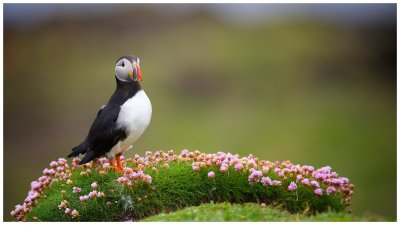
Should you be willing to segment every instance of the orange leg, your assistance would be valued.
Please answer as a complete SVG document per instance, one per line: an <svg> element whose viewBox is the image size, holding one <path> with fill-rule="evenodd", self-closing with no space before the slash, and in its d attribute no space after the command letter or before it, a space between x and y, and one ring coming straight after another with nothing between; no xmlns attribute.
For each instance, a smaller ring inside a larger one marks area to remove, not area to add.
<svg viewBox="0 0 400 225"><path fill-rule="evenodd" d="M118 167L122 166L120 164L119 157L117 157L117 163L114 163L116 162L112 159L111 158L110 163L116 172L121 172L123 171L122 167L120 168Z"/></svg>
<svg viewBox="0 0 400 225"><path fill-rule="evenodd" d="M123 170L123 169L120 158L121 154L117 154L119 155L116 155L117 167L120 172L124 171Z"/></svg>
<svg viewBox="0 0 400 225"><path fill-rule="evenodd" d="M114 160L112 158L110 161L110 165L111 164L113 168L116 168L116 165Z"/></svg>

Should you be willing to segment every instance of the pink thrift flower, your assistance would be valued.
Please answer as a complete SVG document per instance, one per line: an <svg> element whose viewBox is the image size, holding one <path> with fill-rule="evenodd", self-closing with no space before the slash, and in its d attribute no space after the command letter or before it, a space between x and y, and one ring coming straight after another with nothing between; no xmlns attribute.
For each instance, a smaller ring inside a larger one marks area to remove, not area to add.
<svg viewBox="0 0 400 225"><path fill-rule="evenodd" d="M103 165L102 163L102 168L106 170L110 169L111 167L112 166L108 163L104 163Z"/></svg>
<svg viewBox="0 0 400 225"><path fill-rule="evenodd" d="M79 197L81 202L87 202L89 198L89 196L85 195L83 196L81 196Z"/></svg>
<svg viewBox="0 0 400 225"><path fill-rule="evenodd" d="M15 206L15 211L14 209L15 213L17 213L24 211L23 210L23 206L19 204Z"/></svg>
<svg viewBox="0 0 400 225"><path fill-rule="evenodd" d="M94 189L94 190L98 188L98 184L95 182L94 181L91 185L92 189Z"/></svg>
<svg viewBox="0 0 400 225"><path fill-rule="evenodd" d="M120 177L117 179L118 183L123 184L124 184L129 180L125 177Z"/></svg>
<svg viewBox="0 0 400 225"><path fill-rule="evenodd" d="M133 185L131 181L129 179L126 183L127 186L130 187Z"/></svg>
<svg viewBox="0 0 400 225"><path fill-rule="evenodd" d="M25 215L21 214L17 216L17 220L19 221L23 221L21 220L25 217L23 216Z"/></svg>
<svg viewBox="0 0 400 225"><path fill-rule="evenodd" d="M261 180L261 182L263 186L267 186L272 185L272 180L268 177L262 177Z"/></svg>
<svg viewBox="0 0 400 225"><path fill-rule="evenodd" d="M292 181L288 187L288 190L291 191L293 191L297 189L297 185L293 182Z"/></svg>
<svg viewBox="0 0 400 225"><path fill-rule="evenodd" d="M31 188L32 190L36 190L41 189L39 188L43 185L42 184L41 182L40 182L35 181L31 182Z"/></svg>
<svg viewBox="0 0 400 225"><path fill-rule="evenodd" d="M249 184L253 184L260 181L261 176L262 178L262 173L263 172L259 171L253 169L250 171L252 171L248 178Z"/></svg>
<svg viewBox="0 0 400 225"><path fill-rule="evenodd" d="M149 184L152 183L152 177L149 175L145 175L144 178L144 182Z"/></svg>
<svg viewBox="0 0 400 225"><path fill-rule="evenodd" d="M56 174L54 173L56 173L54 169L50 169L49 171L48 169L48 175L52 176Z"/></svg>
<svg viewBox="0 0 400 225"><path fill-rule="evenodd" d="M296 180L299 181L303 179L302 175L300 174L296 176Z"/></svg>
<svg viewBox="0 0 400 225"><path fill-rule="evenodd" d="M97 191L95 190L91 192L89 192L89 197L92 198L96 198L97 196Z"/></svg>
<svg viewBox="0 0 400 225"><path fill-rule="evenodd" d="M226 155L225 153L221 152L221 153L218 157L219 160L223 161L225 159Z"/></svg>
<svg viewBox="0 0 400 225"><path fill-rule="evenodd" d="M208 174L208 179L214 179L215 177L215 173L212 171L211 170Z"/></svg>
<svg viewBox="0 0 400 225"><path fill-rule="evenodd" d="M50 163L50 167L55 168L58 166L58 163L54 161L53 161Z"/></svg>
<svg viewBox="0 0 400 225"><path fill-rule="evenodd" d="M195 165L192 166L193 171L197 172L200 171L200 167Z"/></svg>
<svg viewBox="0 0 400 225"><path fill-rule="evenodd" d="M222 165L221 164L220 171L223 173L227 172L227 170L228 170L226 166Z"/></svg>
<svg viewBox="0 0 400 225"><path fill-rule="evenodd" d="M242 163L238 163L236 164L235 164L234 168L237 172L238 171L243 169L243 167Z"/></svg>
<svg viewBox="0 0 400 225"><path fill-rule="evenodd" d="M305 165L306 166L302 166L301 169L305 171L313 172L314 171L314 167Z"/></svg>
<svg viewBox="0 0 400 225"><path fill-rule="evenodd" d="M76 193L81 192L81 188L77 187L73 187L73 193Z"/></svg>
<svg viewBox="0 0 400 225"><path fill-rule="evenodd" d="M62 166L64 166L67 162L67 160L63 158L59 158L58 160L58 164Z"/></svg>
<svg viewBox="0 0 400 225"><path fill-rule="evenodd" d="M183 151L182 149L181 156L185 158L188 154L190 152L188 150L184 149Z"/></svg>
<svg viewBox="0 0 400 225"><path fill-rule="evenodd" d="M134 173L133 172L132 168L126 167L124 170L124 174L126 175Z"/></svg>
<svg viewBox="0 0 400 225"><path fill-rule="evenodd" d="M72 185L73 183L69 178L66 182L67 185Z"/></svg>
<svg viewBox="0 0 400 225"><path fill-rule="evenodd" d="M328 195L331 195L335 193L336 192L336 188L332 186L331 186L327 188L326 191Z"/></svg>
<svg viewBox="0 0 400 225"><path fill-rule="evenodd" d="M314 187L319 188L320 187L318 182L316 181L311 181L311 185Z"/></svg>
<svg viewBox="0 0 400 225"><path fill-rule="evenodd" d="M309 185L310 183L308 179L304 179L300 182L305 185Z"/></svg>
<svg viewBox="0 0 400 225"><path fill-rule="evenodd" d="M280 182L282 181L274 180L272 182L272 186L281 186L282 183Z"/></svg>
<svg viewBox="0 0 400 225"><path fill-rule="evenodd" d="M103 165L106 161L107 159L104 157L100 157L102 158L98 158L97 161L99 165Z"/></svg>
<svg viewBox="0 0 400 225"><path fill-rule="evenodd" d="M38 181L43 182L47 179L47 176L41 176L38 180Z"/></svg>
<svg viewBox="0 0 400 225"><path fill-rule="evenodd" d="M314 178L317 179L325 179L326 178L326 174L323 174L318 172L314 172L313 175Z"/></svg>
<svg viewBox="0 0 400 225"><path fill-rule="evenodd" d="M59 206L58 204L58 208L61 209L66 208L68 206L68 202L65 200L61 202Z"/></svg>
<svg viewBox="0 0 400 225"><path fill-rule="evenodd" d="M71 212L72 217L75 218L79 216L79 212L75 209Z"/></svg>
<svg viewBox="0 0 400 225"><path fill-rule="evenodd" d="M323 192L321 188L318 188L314 190L314 193L319 196L322 196L323 194Z"/></svg>
<svg viewBox="0 0 400 225"><path fill-rule="evenodd" d="M188 156L190 157L188 158L193 158L194 157L194 153L193 152L189 152Z"/></svg>
<svg viewBox="0 0 400 225"><path fill-rule="evenodd" d="M138 179L139 178L139 174L135 172L131 175L131 179Z"/></svg>
<svg viewBox="0 0 400 225"><path fill-rule="evenodd" d="M103 192L98 192L97 197L100 198L104 198L105 197L105 193Z"/></svg>
<svg viewBox="0 0 400 225"><path fill-rule="evenodd" d="M247 166L253 168L255 168L257 166L255 160L254 162L254 158L253 160L252 158L247 161Z"/></svg>
<svg viewBox="0 0 400 225"><path fill-rule="evenodd" d="M66 214L70 214L72 212L70 208L66 208L65 213Z"/></svg>

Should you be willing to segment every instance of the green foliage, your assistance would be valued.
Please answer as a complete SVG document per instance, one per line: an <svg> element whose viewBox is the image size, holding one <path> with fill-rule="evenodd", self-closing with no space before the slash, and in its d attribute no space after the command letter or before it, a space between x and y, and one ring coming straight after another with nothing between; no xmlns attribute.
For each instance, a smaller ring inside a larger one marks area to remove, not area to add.
<svg viewBox="0 0 400 225"><path fill-rule="evenodd" d="M129 187L120 185L117 180L122 174L115 173L112 169L102 176L94 169L78 167L72 174L70 180L74 183L68 186L65 181L55 182L49 189L44 192L45 197L41 198L33 209L27 216L28 221L99 221L136 220L163 212L170 212L190 206L197 206L203 203L216 202L244 203L251 202L264 203L284 209L290 213L301 213L309 215L319 212L331 211L342 212L345 208L340 195L329 196L325 195L319 197L314 194L312 188L308 188L299 184L296 191L290 192L286 190L287 185L295 178L289 178L283 182L281 187L269 186L265 187L260 183L248 184L248 172L237 172L230 168L227 173L221 173L217 167L201 168L199 172L194 172L190 162L173 162L169 164L169 169L164 168L159 164L153 168L146 167L144 172L152 176L152 183L150 184L141 181ZM94 182L98 182L97 191L105 192L105 198L90 199L86 202L81 202L78 196L87 195L92 189L90 185ZM76 219L64 213L65 209L59 209L58 205L64 200L68 201L69 209L75 209L80 213ZM209 171L215 171L215 179L208 179L207 175ZM82 192L76 193L72 192L72 187L80 187ZM89 169L92 174L82 176L80 173ZM277 178L275 173L269 171L268 175L273 179ZM131 162L126 166L134 166ZM112 205L107 205L108 201ZM65 194L60 193L64 190Z"/></svg>

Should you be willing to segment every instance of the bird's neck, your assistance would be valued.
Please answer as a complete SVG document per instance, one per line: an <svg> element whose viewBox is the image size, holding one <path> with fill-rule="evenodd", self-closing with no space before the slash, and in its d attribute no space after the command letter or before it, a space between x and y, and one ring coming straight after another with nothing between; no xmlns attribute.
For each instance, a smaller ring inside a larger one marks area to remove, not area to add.
<svg viewBox="0 0 400 225"><path fill-rule="evenodd" d="M139 81L128 82L120 81L117 77L116 79L117 86L113 95L110 100L111 103L120 104L122 104L127 100L133 97L137 92L141 90L141 87Z"/></svg>
<svg viewBox="0 0 400 225"><path fill-rule="evenodd" d="M139 81L128 82L122 81L117 78L116 79L117 89L115 90L118 90L129 93L135 93L142 89L141 88Z"/></svg>

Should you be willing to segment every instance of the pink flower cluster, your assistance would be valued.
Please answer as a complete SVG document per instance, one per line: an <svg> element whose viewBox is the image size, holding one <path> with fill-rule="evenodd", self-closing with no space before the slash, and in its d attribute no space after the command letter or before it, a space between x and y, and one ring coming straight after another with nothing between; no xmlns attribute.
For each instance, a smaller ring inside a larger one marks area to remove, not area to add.
<svg viewBox="0 0 400 225"><path fill-rule="evenodd" d="M87 202L90 199L103 198L105 197L105 193L100 191L95 190L98 189L99 186L96 181L91 184L91 188L94 190L90 192L87 195L79 196L79 200L83 203ZM74 193L76 193L75 191Z"/></svg>
<svg viewBox="0 0 400 225"><path fill-rule="evenodd" d="M66 215L70 215L73 218L75 218L79 216L79 212L76 209L72 210L71 209L70 207L69 209L69 205L68 201L64 200L58 205L58 208L64 210L64 212Z"/></svg>
<svg viewBox="0 0 400 225"><path fill-rule="evenodd" d="M25 215L30 212L40 198L42 197L44 190L51 186L55 182L60 180L64 180L64 181L68 179L72 176L70 168L67 162L64 158L59 158L57 162L53 160L50 164L51 169L47 168L43 170L43 176L39 177L38 180L31 182L31 188L28 193L27 197L25 199L23 204L15 206L15 209L9 213L19 221L26 221Z"/></svg>
<svg viewBox="0 0 400 225"><path fill-rule="evenodd" d="M291 191L293 191L297 189L297 186L295 182L291 182L289 186L288 185L288 190Z"/></svg>
<svg viewBox="0 0 400 225"><path fill-rule="evenodd" d="M124 173L123 176L122 176L117 179L118 183L131 187L134 183L143 182L149 184L153 183L152 182L152 178L150 175L144 174L142 170L138 170L137 172L133 172L135 171L131 168L127 167L124 169Z"/></svg>
<svg viewBox="0 0 400 225"><path fill-rule="evenodd" d="M43 196L43 192L48 188L52 186L52 184L56 182L63 181L69 186L73 186L73 181L69 178L72 178L72 172L78 168L87 168L83 175L91 175L91 169L95 164L92 162L79 166L80 158L74 158L71 163L72 167L69 166L66 159L60 157L57 161L53 161L49 164L50 168L45 168L43 171L43 175L38 180L31 183L31 188L25 200L23 205L17 205L13 211L12 210L10 214L15 217L19 221L26 221L25 215L30 212L35 205L37 204L37 200ZM71 210L68 206L68 202L65 200L59 204L59 209L65 209L65 213L75 218L79 216L79 212L76 210ZM88 194L92 197L102 198L106 195L102 192L95 191ZM108 163L108 159L104 158L100 158L96 161L99 165L103 164ZM77 193L81 192L81 188L77 187L71 187L73 193ZM88 200L89 196L80 196L80 200L83 202ZM97 183L93 183L92 186L93 189L97 188ZM65 196L66 191L62 189L61 194Z"/></svg>
<svg viewBox="0 0 400 225"><path fill-rule="evenodd" d="M339 177L337 173L331 171L331 167L328 166L317 169L311 166L306 165L302 166L298 164L293 164L289 161L282 161L284 162L274 161L260 160L252 155L245 157L241 157L237 154L218 152L215 154L208 154L197 151L192 152L184 148L179 155L175 155L172 150L165 152L161 150L154 153L148 150L143 158L136 154L134 159L127 159L127 161L138 163L138 169L143 170L147 167L155 166L160 163L164 163L181 161L186 162L192 162L192 171L198 172L203 168L209 168L216 165L221 173L228 173L230 168L237 172L249 172L248 181L251 186L259 182L264 186L281 186L285 180L289 180L290 184L285 188L289 191L293 191L297 189L299 185L313 188L315 196L322 196L325 192L327 195L342 194L348 202L353 192L354 185L349 184L349 179L344 177ZM121 177L119 182L129 184L129 179ZM212 173L208 173L208 179L215 179L215 174L213 170ZM276 180L271 180L272 174L274 174L280 179Z"/></svg>
<svg viewBox="0 0 400 225"><path fill-rule="evenodd" d="M121 157L122 163L126 165L123 171L123 175L117 178L117 182L123 186L132 187L133 185L145 183L152 184L152 177L144 172L147 168L155 172L159 169L169 169L169 163L177 162L191 164L193 172L199 172L207 168L207 179L212 180L218 178L217 172L228 177L231 173L244 173L248 174L248 181L249 185L257 185L258 183L267 188L282 186L289 192L296 191L300 186L310 188L316 196L341 194L343 196L345 205L350 205L350 198L353 194L354 185L349 183L349 178L341 177L328 166L317 169L311 166L294 164L289 161L274 161L260 160L251 154L246 157L242 157L237 154L218 152L214 154L207 154L196 150L192 152L184 148L179 155L175 155L173 150L166 152L161 150L154 152L146 151L144 158L137 154L132 158L126 158ZM26 221L25 215L30 212L42 195L44 190L51 186L55 182L62 181L66 184L65 188L71 188L73 193L80 193L82 188L74 186L72 179L72 172L79 168L83 169L80 173L81 176L90 176L93 170L102 176L108 173L112 168L108 159L102 157L83 165L79 165L80 158L74 158L71 163L71 168L65 159L61 158L50 163L50 168L47 168L43 171L43 175L38 180L31 183L31 188L23 205L17 205L11 213L18 221ZM104 192L99 191L100 186L96 181L91 184L92 191L86 195L79 196L79 200L84 203L90 199L105 198ZM79 212L70 208L67 202L61 202L59 206L65 213L75 218L79 216ZM111 206L112 202L107 202L107 206ZM66 191L64 189L61 194L65 195ZM138 203L143 198L138 198ZM215 172L210 170L215 168ZM134 165L130 168L128 165Z"/></svg>
<svg viewBox="0 0 400 225"><path fill-rule="evenodd" d="M251 154L247 157L241 157L236 154L234 155L230 153L219 152L215 154L209 154L201 153L197 151L191 152L185 149L181 153L178 157L179 160L187 161L191 160L193 161L192 166L194 172L199 172L202 167L208 168L214 165L219 167L220 172L225 173L229 171L229 168L233 168L236 172L241 171L248 171L249 173L248 181L250 185L261 182L263 186L281 186L283 181L293 179L295 180L287 186L287 191L293 191L297 189L298 185L302 185L308 187L313 188L316 196L321 196L326 192L327 195L332 195L336 193L343 194L348 201L353 192L354 185L349 184L349 179L344 177L339 177L337 173L331 171L331 167L327 166L315 170L314 167L306 165L301 167L299 164L293 164L289 161L278 162L280 161L271 162L264 160L260 160L252 155ZM265 176L270 173L274 173L281 180L272 180L269 176ZM162 155L162 151L157 154Z"/></svg>

